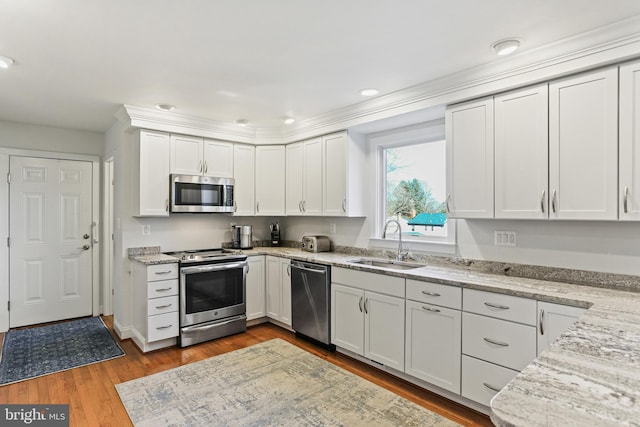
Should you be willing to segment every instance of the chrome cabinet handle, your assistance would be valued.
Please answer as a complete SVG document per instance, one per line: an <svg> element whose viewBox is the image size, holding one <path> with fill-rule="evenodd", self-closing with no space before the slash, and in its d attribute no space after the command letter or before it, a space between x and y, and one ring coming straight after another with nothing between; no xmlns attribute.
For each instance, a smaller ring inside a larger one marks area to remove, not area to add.
<svg viewBox="0 0 640 427"><path fill-rule="evenodd" d="M483 382L483 385L487 388L495 392L499 392L500 390L500 389L485 382Z"/></svg>
<svg viewBox="0 0 640 427"><path fill-rule="evenodd" d="M304 211L302 209L302 200L300 200L299 203L299 212L300 212Z"/></svg>
<svg viewBox="0 0 640 427"><path fill-rule="evenodd" d="M424 291L422 291L422 294L429 296L438 297L442 295L438 293L436 293Z"/></svg>
<svg viewBox="0 0 640 427"><path fill-rule="evenodd" d="M207 173L208 171L208 165L207 161L204 161L204 173Z"/></svg>
<svg viewBox="0 0 640 427"><path fill-rule="evenodd" d="M485 341L491 344L492 344L504 347L508 347L510 345L507 343L503 343L505 342L498 341L488 338L485 337L484 340Z"/></svg>
<svg viewBox="0 0 640 427"><path fill-rule="evenodd" d="M625 215L627 212L628 214L628 197L629 189L630 188L626 187L624 189L624 194L623 205Z"/></svg>
<svg viewBox="0 0 640 427"><path fill-rule="evenodd" d="M305 213L306 213L306 200L303 200L302 203L302 212Z"/></svg>
<svg viewBox="0 0 640 427"><path fill-rule="evenodd" d="M288 264L287 267L287 273L290 278L291 276L291 264Z"/></svg>
<svg viewBox="0 0 640 427"><path fill-rule="evenodd" d="M438 309L436 309L425 306L422 306L422 307L424 310L436 313L438 313L441 311Z"/></svg>
<svg viewBox="0 0 640 427"><path fill-rule="evenodd" d="M347 197L343 198L342 204L342 208L343 212L347 213L346 212L346 198Z"/></svg>
<svg viewBox="0 0 640 427"><path fill-rule="evenodd" d="M451 212L450 203L451 197L451 193L447 194L446 200L445 202L446 212L449 213Z"/></svg>
<svg viewBox="0 0 640 427"><path fill-rule="evenodd" d="M545 213L545 204L546 194L546 190L543 190L541 198L540 207L541 205L541 212L544 213Z"/></svg>
<svg viewBox="0 0 640 427"><path fill-rule="evenodd" d="M169 270L167 271L163 271L155 272L154 274L158 275L162 275L171 273L173 271Z"/></svg>
<svg viewBox="0 0 640 427"><path fill-rule="evenodd" d="M234 205L233 203L234 209L234 213L238 212L237 211L237 204L234 200Z"/></svg>
<svg viewBox="0 0 640 427"><path fill-rule="evenodd" d="M154 308L158 309L161 309L168 308L172 306L172 304L167 304L165 305L157 306Z"/></svg>
<svg viewBox="0 0 640 427"><path fill-rule="evenodd" d="M556 204L557 202L557 192L554 188L553 192L552 201L552 212L555 213L557 212Z"/></svg>
<svg viewBox="0 0 640 427"><path fill-rule="evenodd" d="M165 199L165 211L168 212L169 212L169 200L167 199Z"/></svg>
<svg viewBox="0 0 640 427"><path fill-rule="evenodd" d="M200 161L198 163L198 168L199 172L203 172L203 163L204 162Z"/></svg>
<svg viewBox="0 0 640 427"><path fill-rule="evenodd" d="M359 302L359 306L360 312L363 312L363 297L360 297Z"/></svg>
<svg viewBox="0 0 640 427"><path fill-rule="evenodd" d="M257 202L256 205L256 212L258 213L260 212L259 207L259 202Z"/></svg>
<svg viewBox="0 0 640 427"><path fill-rule="evenodd" d="M365 314L368 314L368 310L367 306L368 302L368 298L365 298L364 303L364 310Z"/></svg>
<svg viewBox="0 0 640 427"><path fill-rule="evenodd" d="M544 335L544 309L541 309L540 312L539 326L541 335Z"/></svg>
<svg viewBox="0 0 640 427"><path fill-rule="evenodd" d="M174 325L171 324L169 325L168 325L156 327L157 330L161 330L170 328Z"/></svg>
<svg viewBox="0 0 640 427"><path fill-rule="evenodd" d="M493 308L506 310L510 308L509 306L500 305L488 302L485 302L484 304L489 307Z"/></svg>
<svg viewBox="0 0 640 427"><path fill-rule="evenodd" d="M156 289L156 292L163 292L172 290L172 288L170 287L166 288L162 288Z"/></svg>

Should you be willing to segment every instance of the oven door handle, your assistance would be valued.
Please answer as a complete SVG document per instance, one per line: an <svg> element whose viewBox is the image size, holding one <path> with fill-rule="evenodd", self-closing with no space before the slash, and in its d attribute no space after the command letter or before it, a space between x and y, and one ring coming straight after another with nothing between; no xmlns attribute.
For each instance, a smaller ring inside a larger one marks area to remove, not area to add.
<svg viewBox="0 0 640 427"><path fill-rule="evenodd" d="M239 268L243 268L247 265L246 261L241 261L243 262L224 263L204 265L195 266L187 267L180 268L181 274L191 274L204 273L208 272L225 270Z"/></svg>

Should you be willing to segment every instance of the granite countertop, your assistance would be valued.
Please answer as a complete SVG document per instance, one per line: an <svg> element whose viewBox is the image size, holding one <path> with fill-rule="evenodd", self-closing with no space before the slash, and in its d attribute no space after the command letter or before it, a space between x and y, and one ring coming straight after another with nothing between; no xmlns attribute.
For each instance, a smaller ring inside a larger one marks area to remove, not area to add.
<svg viewBox="0 0 640 427"><path fill-rule="evenodd" d="M432 264L409 270L393 270L349 263L350 260L368 257L338 252L311 253L288 247L262 247L241 251L248 255L270 255L419 280L524 297L544 301L589 308L576 323L510 382L491 402L491 419L498 426L558 426L562 425L599 426L640 426L640 293L598 286L592 286L495 274L459 266ZM161 259L153 257L142 260L139 256L131 258L141 262L156 263ZM176 258L168 257L162 262L176 262ZM631 275L635 287L639 278Z"/></svg>

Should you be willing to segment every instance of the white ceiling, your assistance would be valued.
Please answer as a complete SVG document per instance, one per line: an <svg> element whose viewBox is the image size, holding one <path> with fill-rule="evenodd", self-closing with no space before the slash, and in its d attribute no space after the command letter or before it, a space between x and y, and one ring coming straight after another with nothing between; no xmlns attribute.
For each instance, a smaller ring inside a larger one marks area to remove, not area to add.
<svg viewBox="0 0 640 427"><path fill-rule="evenodd" d="M0 0L0 53L17 61L12 68L0 71L0 120L21 122L103 132L111 126L120 105L152 106L158 102L177 105L177 113L224 122L247 119L253 128L280 128L283 115L305 119L363 101L359 89L377 86L383 95L499 59L490 48L494 41L512 36L522 39L522 52L640 14L640 0L627 0L243 0Z"/></svg>

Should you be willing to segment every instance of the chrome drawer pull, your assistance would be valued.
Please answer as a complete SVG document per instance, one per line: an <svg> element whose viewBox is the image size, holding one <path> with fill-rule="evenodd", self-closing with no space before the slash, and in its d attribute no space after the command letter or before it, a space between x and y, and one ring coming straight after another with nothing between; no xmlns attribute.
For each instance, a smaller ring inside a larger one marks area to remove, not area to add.
<svg viewBox="0 0 640 427"><path fill-rule="evenodd" d="M424 310L436 313L439 313L440 311L439 309L429 308L431 307L422 306L422 307Z"/></svg>
<svg viewBox="0 0 640 427"><path fill-rule="evenodd" d="M156 289L156 292L161 292L173 290L172 289L171 287L168 288L162 288Z"/></svg>
<svg viewBox="0 0 640 427"><path fill-rule="evenodd" d="M485 382L483 382L483 385L487 388L495 392L499 392L500 390L500 389L489 384Z"/></svg>
<svg viewBox="0 0 640 427"><path fill-rule="evenodd" d="M500 346L507 347L510 345L507 343L502 342L493 340L489 338L483 338L484 340L485 341L492 344Z"/></svg>
<svg viewBox="0 0 640 427"><path fill-rule="evenodd" d="M172 306L172 304L167 304L165 305L157 306L154 308L158 309L161 309L168 308Z"/></svg>
<svg viewBox="0 0 640 427"><path fill-rule="evenodd" d="M174 325L171 324L169 325L157 327L155 328L158 330L162 330L170 328Z"/></svg>
<svg viewBox="0 0 640 427"><path fill-rule="evenodd" d="M172 272L170 269L169 271L165 271L155 272L156 275L161 275L168 274Z"/></svg>
<svg viewBox="0 0 640 427"><path fill-rule="evenodd" d="M422 291L422 294L429 296L431 296L438 297L442 295L438 293L426 292L428 291Z"/></svg>
<svg viewBox="0 0 640 427"><path fill-rule="evenodd" d="M362 304L363 302L363 297L360 297L359 302L359 306L360 312L363 312L363 308Z"/></svg>
<svg viewBox="0 0 640 427"><path fill-rule="evenodd" d="M511 308L508 306L500 305L487 302L484 303L484 304L489 307L498 309L502 309L505 310Z"/></svg>

